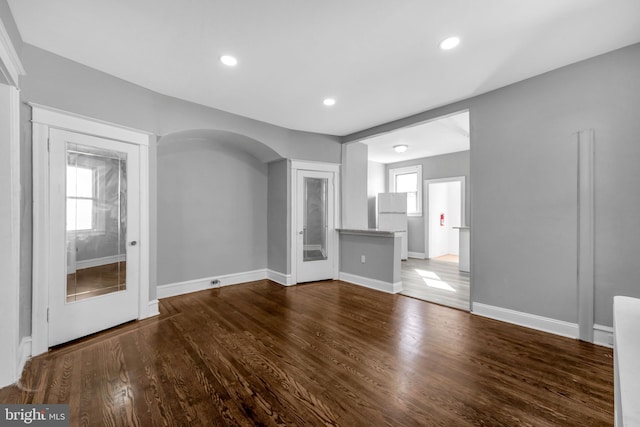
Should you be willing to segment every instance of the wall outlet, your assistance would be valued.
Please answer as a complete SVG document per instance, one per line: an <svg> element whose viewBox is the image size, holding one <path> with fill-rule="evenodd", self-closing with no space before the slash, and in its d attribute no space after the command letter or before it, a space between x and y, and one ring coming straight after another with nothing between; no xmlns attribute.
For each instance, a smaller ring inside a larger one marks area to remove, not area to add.
<svg viewBox="0 0 640 427"><path fill-rule="evenodd" d="M220 280L216 279L215 279L211 281L211 285L215 287L216 286L220 286Z"/></svg>
<svg viewBox="0 0 640 427"><path fill-rule="evenodd" d="M365 255L361 255L361 263L364 263L362 264L366 263L366 259Z"/></svg>

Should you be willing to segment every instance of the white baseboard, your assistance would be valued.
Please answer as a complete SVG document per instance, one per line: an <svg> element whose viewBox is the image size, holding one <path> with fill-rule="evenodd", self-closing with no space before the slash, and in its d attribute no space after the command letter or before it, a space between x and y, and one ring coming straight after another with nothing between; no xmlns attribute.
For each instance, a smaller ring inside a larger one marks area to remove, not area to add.
<svg viewBox="0 0 640 427"><path fill-rule="evenodd" d="M614 338L614 331L613 327L605 326L597 324L594 324L593 331L594 329L594 344L600 345L606 347L613 348Z"/></svg>
<svg viewBox="0 0 640 427"><path fill-rule="evenodd" d="M203 290L259 280L263 280L268 278L266 269L251 271L210 277L169 284L161 285L157 287L157 298L160 299L179 295ZM220 284L214 285L210 284L214 280L218 280Z"/></svg>
<svg viewBox="0 0 640 427"><path fill-rule="evenodd" d="M474 302L472 305L472 313L478 315L522 326L571 338L577 339L579 337L577 324L531 314L504 308L492 306Z"/></svg>
<svg viewBox="0 0 640 427"><path fill-rule="evenodd" d="M159 309L159 301L160 300L157 299L150 301L148 303L148 310L147 317L151 317L156 316L160 314Z"/></svg>
<svg viewBox="0 0 640 427"><path fill-rule="evenodd" d="M408 252L408 257L411 258L422 259L426 259L426 257L425 253L413 252Z"/></svg>
<svg viewBox="0 0 640 427"><path fill-rule="evenodd" d="M32 340L31 335L27 337L23 337L21 340L18 351L18 357L17 372L18 380L20 380L24 366L31 356L32 350Z"/></svg>
<svg viewBox="0 0 640 427"><path fill-rule="evenodd" d="M372 289L382 291L388 293L396 293L402 291L402 282L391 283L352 274L343 272L339 272L339 280L351 283L362 286Z"/></svg>
<svg viewBox="0 0 640 427"><path fill-rule="evenodd" d="M76 270L81 269L89 268L121 262L126 261L126 254L117 255L99 258L79 261L76 261Z"/></svg>
<svg viewBox="0 0 640 427"><path fill-rule="evenodd" d="M272 281L284 286L289 286L294 285L292 275L287 275L267 268L267 278Z"/></svg>

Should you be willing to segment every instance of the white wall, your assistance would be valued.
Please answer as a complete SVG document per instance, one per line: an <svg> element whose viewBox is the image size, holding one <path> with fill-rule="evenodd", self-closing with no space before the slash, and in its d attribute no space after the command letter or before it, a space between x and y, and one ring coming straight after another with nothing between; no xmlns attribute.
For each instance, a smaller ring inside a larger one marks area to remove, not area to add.
<svg viewBox="0 0 640 427"><path fill-rule="evenodd" d="M368 224L369 228L377 228L377 194L386 192L386 167L384 164L372 161L368 161L368 181L367 185L368 193Z"/></svg>
<svg viewBox="0 0 640 427"><path fill-rule="evenodd" d="M367 174L368 164L368 146L362 143L351 143L342 145L342 160L341 177L342 195L341 199L342 207L342 227L361 229L368 228L368 178Z"/></svg>
<svg viewBox="0 0 640 427"><path fill-rule="evenodd" d="M461 225L461 185L459 181L455 182L430 183L428 186L429 200L428 222L429 230L429 249L428 253L429 259L448 254L459 255L459 231L452 227ZM445 219L443 227L440 225L440 214L444 214Z"/></svg>

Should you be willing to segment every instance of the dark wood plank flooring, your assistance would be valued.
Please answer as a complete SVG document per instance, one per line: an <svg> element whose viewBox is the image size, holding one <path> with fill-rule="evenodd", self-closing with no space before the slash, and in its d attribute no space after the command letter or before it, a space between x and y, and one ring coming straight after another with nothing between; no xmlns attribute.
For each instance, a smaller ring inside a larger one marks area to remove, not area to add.
<svg viewBox="0 0 640 427"><path fill-rule="evenodd" d="M265 280L190 294L161 300L161 316L125 325L55 349L28 362L19 385L0 389L0 403L70 403L72 425L120 426L329 425L352 426L478 425L497 426L613 426L613 377L612 350L500 322L404 296L387 294L337 281L321 282L285 288Z"/></svg>

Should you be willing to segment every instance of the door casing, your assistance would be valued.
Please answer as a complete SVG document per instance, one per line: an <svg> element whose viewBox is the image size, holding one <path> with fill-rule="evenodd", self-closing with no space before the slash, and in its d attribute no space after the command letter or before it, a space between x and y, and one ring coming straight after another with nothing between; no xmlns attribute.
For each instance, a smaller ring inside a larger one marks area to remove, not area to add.
<svg viewBox="0 0 640 427"><path fill-rule="evenodd" d="M149 203L149 147L152 134L37 104L29 104L32 108L33 155L33 261L32 318L32 342L31 355L35 356L47 352L49 347L48 324L49 287L52 267L49 252L50 243L49 232L50 228L49 211L49 158L48 149L50 129L59 129L138 145L140 149L140 232L139 241L140 259L139 263L140 275L138 320L158 314L156 301L149 301L149 256L150 252Z"/></svg>

